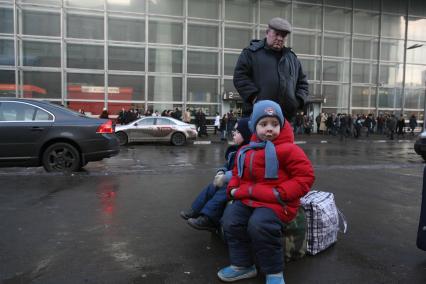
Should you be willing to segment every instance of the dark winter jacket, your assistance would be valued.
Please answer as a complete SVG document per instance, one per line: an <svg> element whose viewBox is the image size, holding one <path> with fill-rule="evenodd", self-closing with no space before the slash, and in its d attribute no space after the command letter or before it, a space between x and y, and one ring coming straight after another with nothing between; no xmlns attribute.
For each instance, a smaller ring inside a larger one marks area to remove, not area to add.
<svg viewBox="0 0 426 284"><path fill-rule="evenodd" d="M233 81L236 88L244 102L243 107L243 115L248 117L251 113L254 100L272 100L278 103L281 107L286 118L291 121L295 115L297 110L303 108L308 95L308 84L306 76L303 71L300 62L294 52L289 48L284 48L281 55L266 46L265 40L252 40L249 46L244 49L240 55L235 68Z"/></svg>
<svg viewBox="0 0 426 284"><path fill-rule="evenodd" d="M300 204L300 198L304 196L310 189L314 181L314 174L312 166L309 160L301 148L294 144L294 139L293 130L288 121L286 121L284 127L281 131L280 135L273 141L275 148L279 164L278 175L278 179L265 179L265 149L261 148L248 150L245 155L243 174L241 178L238 175L238 156L241 151L237 152L232 178L228 184L227 195L231 198L230 193L232 189L237 188L232 198L238 200L250 207L266 207L272 209L282 222L289 222L295 217ZM256 135L252 135L252 141L257 141Z"/></svg>

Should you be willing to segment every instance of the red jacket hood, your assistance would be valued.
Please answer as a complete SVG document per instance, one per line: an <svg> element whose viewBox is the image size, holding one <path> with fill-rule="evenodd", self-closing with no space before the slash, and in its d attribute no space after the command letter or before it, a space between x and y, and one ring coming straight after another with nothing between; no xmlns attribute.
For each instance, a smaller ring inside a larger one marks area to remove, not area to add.
<svg viewBox="0 0 426 284"><path fill-rule="evenodd" d="M284 125L284 126L281 130L279 135L276 139L272 141L274 145L277 145L285 143L294 143L294 138L293 129L290 123L286 119ZM252 134L250 141L259 142L259 140L256 134Z"/></svg>

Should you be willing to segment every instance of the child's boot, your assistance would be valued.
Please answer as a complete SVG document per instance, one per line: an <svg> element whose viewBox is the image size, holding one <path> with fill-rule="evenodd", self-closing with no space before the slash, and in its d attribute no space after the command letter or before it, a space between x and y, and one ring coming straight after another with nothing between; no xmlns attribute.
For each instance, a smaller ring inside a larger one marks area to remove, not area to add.
<svg viewBox="0 0 426 284"><path fill-rule="evenodd" d="M191 208L187 210L182 210L180 213L180 215L183 219L188 220L190 218L195 218L199 215Z"/></svg>
<svg viewBox="0 0 426 284"><path fill-rule="evenodd" d="M285 284L284 280L283 273L277 273L275 274L267 274L266 277L266 284Z"/></svg>
<svg viewBox="0 0 426 284"><path fill-rule="evenodd" d="M256 277L257 275L257 271L255 265L253 265L249 267L239 267L231 265L229 266L224 268L219 271L217 275L218 275L219 279L220 279L225 282L232 282L243 279L252 278Z"/></svg>
<svg viewBox="0 0 426 284"><path fill-rule="evenodd" d="M217 227L210 219L209 217L205 215L202 215L196 218L192 218L188 219L188 224L192 227L199 230L203 230L216 231Z"/></svg>

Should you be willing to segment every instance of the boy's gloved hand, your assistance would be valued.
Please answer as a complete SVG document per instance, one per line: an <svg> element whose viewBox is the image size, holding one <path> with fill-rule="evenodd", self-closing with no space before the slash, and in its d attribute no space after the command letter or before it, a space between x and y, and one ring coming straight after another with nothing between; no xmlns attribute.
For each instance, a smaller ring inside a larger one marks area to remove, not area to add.
<svg viewBox="0 0 426 284"><path fill-rule="evenodd" d="M219 171L214 178L213 183L214 186L217 187L222 187L224 185L225 179L225 173L223 171Z"/></svg>
<svg viewBox="0 0 426 284"><path fill-rule="evenodd" d="M239 189L237 188L233 188L230 193L231 196L234 197L235 192Z"/></svg>

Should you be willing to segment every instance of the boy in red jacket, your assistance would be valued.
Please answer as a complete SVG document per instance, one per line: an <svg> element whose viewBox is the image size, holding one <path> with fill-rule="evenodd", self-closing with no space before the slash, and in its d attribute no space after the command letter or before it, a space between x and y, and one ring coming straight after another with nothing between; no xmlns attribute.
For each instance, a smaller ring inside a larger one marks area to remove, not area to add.
<svg viewBox="0 0 426 284"><path fill-rule="evenodd" d="M285 120L279 105L273 101L266 100L255 103L249 123L250 129L253 133L250 144L243 147L238 151L232 177L227 188L228 198L233 199L233 203L226 207L223 217L223 225L224 235L227 242L231 265L220 270L217 275L222 281L230 282L246 278L256 277L257 271L252 256L253 251L260 270L266 275L266 284L284 283L283 270L284 263L283 248L283 232L285 224L290 222L296 215L302 197L309 191L314 181L314 172L311 164L301 148L294 144L293 132L289 122Z"/></svg>

